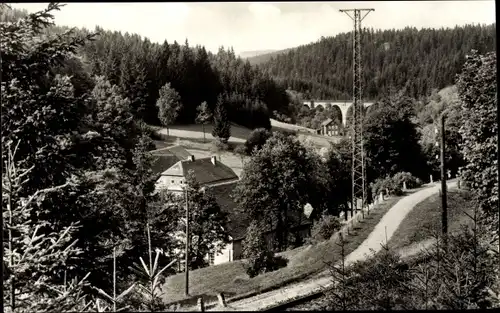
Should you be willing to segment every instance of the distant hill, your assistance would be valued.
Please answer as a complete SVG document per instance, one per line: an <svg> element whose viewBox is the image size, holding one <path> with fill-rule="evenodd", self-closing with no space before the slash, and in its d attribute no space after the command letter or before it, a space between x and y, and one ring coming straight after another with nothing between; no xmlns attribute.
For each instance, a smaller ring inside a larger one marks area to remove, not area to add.
<svg viewBox="0 0 500 313"><path fill-rule="evenodd" d="M296 48L286 48L288 49L280 50L270 50L269 52L253 56L247 58L251 65L258 65L269 61L271 58Z"/></svg>
<svg viewBox="0 0 500 313"><path fill-rule="evenodd" d="M244 51L238 54L243 59L251 58L254 57L262 55L271 53L277 51L275 50L257 50L253 51Z"/></svg>
<svg viewBox="0 0 500 313"><path fill-rule="evenodd" d="M419 29L412 27L401 29L381 30L365 29L362 36L363 93L366 98L377 99L395 90L399 90L406 86L408 94L416 98L427 95L434 89L440 89L453 84L456 76L461 70L467 54L474 48L481 53L496 51L496 24L489 25L467 25L453 28L429 29ZM251 64L256 64L284 86L303 93L306 98L325 99L349 99L352 92L352 40L351 33L342 33L332 37L322 38L315 42L291 49L283 50L250 58Z"/></svg>

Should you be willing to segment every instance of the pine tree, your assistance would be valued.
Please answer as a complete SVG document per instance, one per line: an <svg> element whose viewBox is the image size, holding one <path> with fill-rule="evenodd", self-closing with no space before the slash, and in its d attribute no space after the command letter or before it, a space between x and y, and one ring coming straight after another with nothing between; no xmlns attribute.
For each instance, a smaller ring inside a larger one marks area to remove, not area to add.
<svg viewBox="0 0 500 313"><path fill-rule="evenodd" d="M9 273L7 279L4 279L4 296L6 310L12 312L29 312L76 311L85 310L86 306L83 299L83 287L88 285L85 280L90 272L80 281L75 281L68 285L65 281L61 283L63 277L71 269L67 267L67 262L78 257L84 252L75 246L76 242L72 236L78 225L73 224L59 231L44 233L44 229L50 228L50 222L39 218L34 224L30 217L32 212L44 197L48 194L67 187L71 182L38 190L33 194L26 196L21 195L24 184L33 167L26 169L20 166L21 162L14 161L19 143L14 148L11 141L5 147L7 155L2 173L2 196L3 200L2 211L4 222L4 227L7 231L8 238L3 244L4 254L3 258L4 270Z"/></svg>
<svg viewBox="0 0 500 313"><path fill-rule="evenodd" d="M214 113L214 126L212 131L212 135L217 138L223 143L227 143L230 137L231 131L231 127L224 101L222 95L220 95L217 101L216 107Z"/></svg>

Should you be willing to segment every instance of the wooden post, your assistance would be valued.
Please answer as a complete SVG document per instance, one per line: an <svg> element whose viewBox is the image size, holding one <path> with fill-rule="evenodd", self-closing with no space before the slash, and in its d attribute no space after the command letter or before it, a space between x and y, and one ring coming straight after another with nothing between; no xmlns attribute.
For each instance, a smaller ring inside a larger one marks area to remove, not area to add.
<svg viewBox="0 0 500 313"><path fill-rule="evenodd" d="M222 292L220 292L219 294L218 292L217 298L218 296L219 304L223 307L227 307L227 305L225 299L225 298Z"/></svg>
<svg viewBox="0 0 500 313"><path fill-rule="evenodd" d="M198 307L200 311L200 312L204 312L205 311L205 307L203 299L203 297L199 297L201 298L198 298Z"/></svg>
<svg viewBox="0 0 500 313"><path fill-rule="evenodd" d="M446 177L445 154L445 117L443 113L441 116L441 186L442 198L441 196L442 202L442 232L445 237L448 229L447 212L447 198L446 187L447 189L446 181ZM446 236L445 239L446 241Z"/></svg>
<svg viewBox="0 0 500 313"><path fill-rule="evenodd" d="M188 296L189 294L189 242L189 209L188 198L187 185L185 188L186 212L186 232L185 263L185 295Z"/></svg>

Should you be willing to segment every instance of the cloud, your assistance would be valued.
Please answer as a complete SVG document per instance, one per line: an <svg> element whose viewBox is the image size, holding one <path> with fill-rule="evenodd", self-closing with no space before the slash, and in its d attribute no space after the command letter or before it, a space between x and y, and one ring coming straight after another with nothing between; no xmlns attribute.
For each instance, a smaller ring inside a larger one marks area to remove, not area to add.
<svg viewBox="0 0 500 313"><path fill-rule="evenodd" d="M260 20L265 20L270 19L277 18L281 15L281 10L276 6L272 4L262 3L252 3L248 5L248 9L254 16L256 18Z"/></svg>
<svg viewBox="0 0 500 313"><path fill-rule="evenodd" d="M208 2L184 3L70 3L55 14L57 24L70 26L85 27L91 29L98 25L106 29L139 34L157 42L167 41L171 43L175 40L182 44L187 37L191 45L201 44L211 51L217 51L219 46L233 46L236 51L283 49L313 42L324 36L334 36L339 33L351 31L353 26L352 20L337 10L349 8L375 8L375 12L371 12L363 22L363 26L375 29L400 29L406 26L420 27L453 27L460 24L495 23L495 1L380 1L358 2L308 2L272 3L268 2L240 3L220 3ZM18 8L25 8L32 12L48 7L43 3L18 3L11 6Z"/></svg>

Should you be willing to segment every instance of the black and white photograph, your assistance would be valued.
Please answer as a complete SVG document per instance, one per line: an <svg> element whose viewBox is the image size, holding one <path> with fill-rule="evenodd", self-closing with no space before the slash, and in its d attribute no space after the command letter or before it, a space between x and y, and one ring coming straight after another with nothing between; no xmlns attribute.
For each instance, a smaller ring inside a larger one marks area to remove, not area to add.
<svg viewBox="0 0 500 313"><path fill-rule="evenodd" d="M444 310L500 309L500 251L499 156L496 4L494 0L461 1L131 2L0 2L2 210L2 313L89 312L325 311Z"/></svg>

